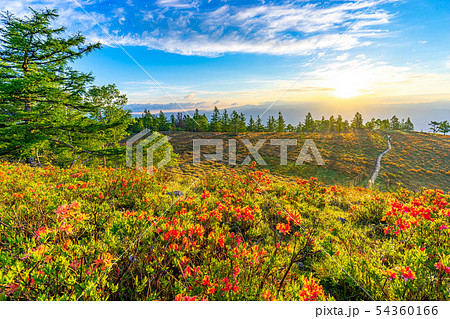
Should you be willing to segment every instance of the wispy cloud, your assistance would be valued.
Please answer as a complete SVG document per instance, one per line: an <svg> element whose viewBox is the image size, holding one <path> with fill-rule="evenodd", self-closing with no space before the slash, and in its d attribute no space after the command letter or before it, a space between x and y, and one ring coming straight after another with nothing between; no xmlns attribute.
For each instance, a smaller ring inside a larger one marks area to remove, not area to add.
<svg viewBox="0 0 450 319"><path fill-rule="evenodd" d="M397 0L361 0L322 2L312 1L272 2L250 1L245 5L233 5L234 1L182 0L159 0L152 4L141 6L128 6L126 10L117 3L106 7L96 0L79 1L91 15L97 18L104 28L112 33L120 44L126 46L141 46L157 50L184 55L216 56L228 53L252 53L276 55L305 55L327 48L333 44L348 27L354 23L353 28L341 38L333 49L338 50L345 50L370 44L373 39L387 34L386 26L391 22L395 15L385 9L383 5ZM36 7L56 7L63 13L65 22L82 31L92 40L98 40L107 45L115 45L99 28L93 28L92 23L88 23L83 14L71 0L32 0L18 1L6 0L0 5L0 9L8 9L19 14L23 13L29 5Z"/></svg>
<svg viewBox="0 0 450 319"><path fill-rule="evenodd" d="M369 40L387 32L373 27L388 24L394 15L382 9L376 9L377 5L386 2L375 0L366 1L350 1L326 7L306 2L276 5L257 5L241 7L236 7L229 5L223 5L211 11L174 12L170 11L157 15L152 11L152 17L157 17L150 25L157 28L152 33L130 34L119 36L119 42L123 45L133 44L168 52L186 55L215 56L227 53L254 53L278 55L306 55L318 50L322 50L332 45L340 36L343 31L359 18L351 31L339 40L334 49L343 50L370 44ZM161 19L171 23L167 28L162 27ZM372 9L365 12L368 8Z"/></svg>
<svg viewBox="0 0 450 319"><path fill-rule="evenodd" d="M189 8L196 7L197 5L197 1L179 0L159 0L156 2L158 6L163 7L183 8Z"/></svg>
<svg viewBox="0 0 450 319"><path fill-rule="evenodd" d="M191 99L195 98L196 94L195 96L195 93L191 93L191 94L185 96L184 99Z"/></svg>

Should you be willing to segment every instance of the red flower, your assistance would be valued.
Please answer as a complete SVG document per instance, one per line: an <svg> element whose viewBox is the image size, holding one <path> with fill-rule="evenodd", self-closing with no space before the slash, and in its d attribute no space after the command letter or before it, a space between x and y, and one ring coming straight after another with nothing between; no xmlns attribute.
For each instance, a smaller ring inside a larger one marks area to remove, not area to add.
<svg viewBox="0 0 450 319"><path fill-rule="evenodd" d="M175 301L196 301L197 297L198 296L189 297L191 296L184 296L183 298L182 294L178 294L175 298Z"/></svg>
<svg viewBox="0 0 450 319"><path fill-rule="evenodd" d="M188 265L185 269L183 276L183 278L187 278L187 277L191 276L191 267L189 266Z"/></svg>
<svg viewBox="0 0 450 319"><path fill-rule="evenodd" d="M232 288L232 291L236 293L238 292L239 288L237 285L237 282L236 279Z"/></svg>
<svg viewBox="0 0 450 319"><path fill-rule="evenodd" d="M235 265L233 269L233 274L235 279L238 275L239 275L240 271L238 263L235 263Z"/></svg>
<svg viewBox="0 0 450 319"><path fill-rule="evenodd" d="M310 301L325 300L325 295L322 286L316 284L315 280L313 278L309 279L305 278L303 281L303 285L302 289L299 293L301 302L302 301Z"/></svg>
<svg viewBox="0 0 450 319"><path fill-rule="evenodd" d="M391 282L391 280L396 278L397 277L397 273L393 270L391 269L389 269L385 271L385 274L390 278L388 278Z"/></svg>
<svg viewBox="0 0 450 319"><path fill-rule="evenodd" d="M202 198L205 199L206 199L210 198L210 193L209 192L205 190L202 195Z"/></svg>
<svg viewBox="0 0 450 319"><path fill-rule="evenodd" d="M438 262L434 265L437 270L440 271L444 271L448 274L450 271L450 267L446 266L440 261Z"/></svg>
<svg viewBox="0 0 450 319"><path fill-rule="evenodd" d="M210 276L209 275L205 275L204 279L203 277L202 285L206 286L210 286L211 284L210 280Z"/></svg>
<svg viewBox="0 0 450 319"><path fill-rule="evenodd" d="M415 273L408 267L404 268L405 267L397 267L397 268L402 274L403 279L404 279L406 283L408 279L409 279L413 280L416 279Z"/></svg>
<svg viewBox="0 0 450 319"><path fill-rule="evenodd" d="M222 236L218 239L218 243L221 248L224 248L224 237Z"/></svg>
<svg viewBox="0 0 450 319"><path fill-rule="evenodd" d="M281 233L285 234L285 235L290 232L291 226L290 228L290 224L278 223L276 227L277 230Z"/></svg>
<svg viewBox="0 0 450 319"><path fill-rule="evenodd" d="M72 225L66 223L66 222L62 222L64 223L60 226L60 231L63 231L68 234L73 234L73 229Z"/></svg>
<svg viewBox="0 0 450 319"><path fill-rule="evenodd" d="M269 290L266 290L263 294L263 298L267 299L265 300L268 301L274 301L276 300L272 295Z"/></svg>
<svg viewBox="0 0 450 319"><path fill-rule="evenodd" d="M222 281L225 285L225 287L221 289L224 291L228 291L232 289L232 287L230 283L228 278L226 276Z"/></svg>
<svg viewBox="0 0 450 319"><path fill-rule="evenodd" d="M50 232L50 231L47 227L43 226L44 227L40 227L37 231L35 231L36 238L39 240L40 240L42 236Z"/></svg>

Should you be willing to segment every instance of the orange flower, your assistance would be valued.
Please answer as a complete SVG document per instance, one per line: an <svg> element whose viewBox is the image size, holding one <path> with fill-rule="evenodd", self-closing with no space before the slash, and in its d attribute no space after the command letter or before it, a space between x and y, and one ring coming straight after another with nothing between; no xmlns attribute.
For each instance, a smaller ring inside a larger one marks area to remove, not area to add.
<svg viewBox="0 0 450 319"><path fill-rule="evenodd" d="M81 213L77 216L76 220L80 222L81 222L88 219L87 215L83 213Z"/></svg>
<svg viewBox="0 0 450 319"><path fill-rule="evenodd" d="M404 268L405 267L397 267L397 268L402 274L403 279L404 279L406 283L408 279L409 279L413 280L416 279L415 273L408 267Z"/></svg>
<svg viewBox="0 0 450 319"><path fill-rule="evenodd" d="M50 232L50 231L46 226L42 226L44 227L40 227L36 232L35 230L35 235L38 240L40 240L42 236L43 236Z"/></svg>
<svg viewBox="0 0 450 319"><path fill-rule="evenodd" d="M322 286L316 284L315 280L313 278L309 279L305 278L304 277L302 290L299 293L301 302L302 301L311 301L326 300L324 292Z"/></svg>
<svg viewBox="0 0 450 319"><path fill-rule="evenodd" d="M66 222L62 222L64 223L60 226L60 231L63 231L68 234L73 234L73 229L72 225L66 223Z"/></svg>
<svg viewBox="0 0 450 319"><path fill-rule="evenodd" d="M122 215L127 218L131 216L131 217L136 215L137 213L133 211L131 211L131 212L127 210L128 211L123 212Z"/></svg>
<svg viewBox="0 0 450 319"><path fill-rule="evenodd" d="M101 269L104 270L110 267L113 263L113 256L109 253L103 253L100 258L99 258L94 261L93 270L97 269L100 265L102 266Z"/></svg>
<svg viewBox="0 0 450 319"><path fill-rule="evenodd" d="M102 254L102 259L103 265L102 270L106 270L105 269L110 267L113 263L113 256L109 253L104 253L106 254Z"/></svg>
<svg viewBox="0 0 450 319"><path fill-rule="evenodd" d="M208 294L212 294L216 292L216 290L215 286L213 286L209 288L206 293Z"/></svg>
<svg viewBox="0 0 450 319"><path fill-rule="evenodd" d="M222 235L218 240L218 244L219 244L221 248L224 248L224 238Z"/></svg>
<svg viewBox="0 0 450 319"><path fill-rule="evenodd" d="M263 298L267 300L265 301L274 301L276 300L274 296L271 294L269 290L266 290L263 294Z"/></svg>
<svg viewBox="0 0 450 319"><path fill-rule="evenodd" d="M210 286L211 284L210 280L210 276L209 275L205 275L204 279L203 277L202 285L206 286Z"/></svg>
<svg viewBox="0 0 450 319"><path fill-rule="evenodd" d="M210 193L209 192L205 190L203 194L202 193L202 198L205 199L211 198L210 197Z"/></svg>
<svg viewBox="0 0 450 319"><path fill-rule="evenodd" d="M388 278L391 282L391 280L396 278L397 274L394 270L390 269L387 270L383 272L390 278Z"/></svg>
<svg viewBox="0 0 450 319"><path fill-rule="evenodd" d="M289 233L291 228L290 225L291 224L278 223L276 227L277 230L281 233L285 234L285 235Z"/></svg>

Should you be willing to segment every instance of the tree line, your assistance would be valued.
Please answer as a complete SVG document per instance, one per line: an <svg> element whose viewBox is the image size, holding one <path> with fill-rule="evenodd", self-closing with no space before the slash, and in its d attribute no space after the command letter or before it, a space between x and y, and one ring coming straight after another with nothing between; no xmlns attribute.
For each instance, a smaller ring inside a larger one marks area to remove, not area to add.
<svg viewBox="0 0 450 319"><path fill-rule="evenodd" d="M430 131L434 133L443 133L445 136L449 131L450 133L450 124L448 120L447 120L439 122L440 121L432 121L428 124L430 127Z"/></svg>
<svg viewBox="0 0 450 319"><path fill-rule="evenodd" d="M401 120L395 115L390 119L377 119L373 118L365 123L362 116L358 111L351 121L344 120L341 115L326 118L323 116L319 119L314 119L310 112L307 114L304 121L300 122L295 126L286 123L284 116L279 112L278 117L270 116L264 124L259 116L254 117L252 116L246 117L244 113L239 113L234 110L230 114L226 108L221 112L216 106L210 117L195 110L193 116L179 112L168 117L161 111L157 114L153 114L149 111L145 110L141 116L133 119L128 130L131 133L136 133L146 129L157 131L182 131L205 132L228 132L232 133L245 132L343 132L355 129L414 131L414 125L408 117L407 120Z"/></svg>

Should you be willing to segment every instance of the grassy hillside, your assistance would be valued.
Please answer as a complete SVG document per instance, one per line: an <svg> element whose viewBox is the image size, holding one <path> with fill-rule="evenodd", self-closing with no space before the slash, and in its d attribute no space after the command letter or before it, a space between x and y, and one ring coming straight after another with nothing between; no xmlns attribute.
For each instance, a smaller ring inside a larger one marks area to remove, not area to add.
<svg viewBox="0 0 450 319"><path fill-rule="evenodd" d="M449 300L450 253L449 249L450 197L434 190L427 190L417 194L406 191L387 193L359 188L346 189L340 186L326 186L314 179L289 181L274 179L264 171L249 168L238 173L225 169L205 174L198 179L160 171L151 175L128 169L76 168L66 170L54 168L33 168L28 166L3 163L0 167L0 300L287 300ZM169 194L182 189L184 197L174 197Z"/></svg>
<svg viewBox="0 0 450 319"><path fill-rule="evenodd" d="M205 133L177 132L169 134L172 138L170 141L176 153L180 155L180 173L201 175L206 172L224 168L213 162L209 162L202 158L202 166L192 166L192 151L193 139L224 139L224 165L228 164L228 140L237 139L237 164L241 163L249 154L241 139L248 139L254 144L261 139L267 140L259 152L268 165L260 168L268 169L272 174L280 174L284 176L306 178L315 177L329 185L338 184L345 185L366 186L375 168L376 159L380 153L387 149L386 134L391 135L393 150L382 160L382 168L375 187L385 190L395 189L399 183L404 187L418 191L421 187L442 189L446 192L450 191L450 136L419 133L385 132L377 131L361 130L342 133L242 133L235 135L220 133ZM325 162L326 166L318 166L313 163L306 163L301 166L294 165L305 139L313 139ZM298 139L298 147L289 147L288 166L280 166L279 146L271 146L269 139ZM215 153L215 147L202 147L202 154Z"/></svg>
<svg viewBox="0 0 450 319"><path fill-rule="evenodd" d="M441 189L447 192L450 192L450 136L437 135L437 134L391 132L393 150L387 154L383 162L379 177L379 182L384 186L392 185L399 182L411 189L418 190L422 187L435 188Z"/></svg>

